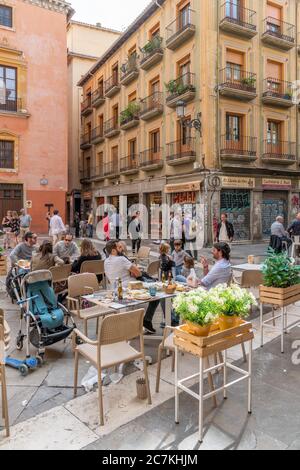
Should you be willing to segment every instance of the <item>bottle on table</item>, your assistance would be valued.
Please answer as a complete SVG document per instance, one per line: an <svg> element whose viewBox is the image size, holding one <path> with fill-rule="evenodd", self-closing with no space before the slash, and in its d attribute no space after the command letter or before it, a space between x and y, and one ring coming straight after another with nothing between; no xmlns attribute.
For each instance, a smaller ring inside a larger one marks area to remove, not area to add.
<svg viewBox="0 0 300 470"><path fill-rule="evenodd" d="M166 282L166 277L165 272L162 272L161 280L164 285Z"/></svg>
<svg viewBox="0 0 300 470"><path fill-rule="evenodd" d="M172 285L172 272L170 271L168 275L168 284L169 286Z"/></svg>
<svg viewBox="0 0 300 470"><path fill-rule="evenodd" d="M116 301L118 300L118 286L119 278L116 278L114 283L113 296L113 300Z"/></svg>
<svg viewBox="0 0 300 470"><path fill-rule="evenodd" d="M123 300L123 290L122 281L120 277L118 280L118 299L119 301Z"/></svg>

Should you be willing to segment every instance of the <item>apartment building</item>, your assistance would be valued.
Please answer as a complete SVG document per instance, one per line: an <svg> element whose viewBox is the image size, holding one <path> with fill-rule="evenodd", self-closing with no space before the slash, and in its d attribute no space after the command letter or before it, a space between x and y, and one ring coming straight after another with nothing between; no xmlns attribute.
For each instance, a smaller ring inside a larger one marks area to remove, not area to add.
<svg viewBox="0 0 300 470"><path fill-rule="evenodd" d="M48 208L57 207L64 218L67 187L67 91L66 28L68 19L73 11L68 3L62 0L47 1L29 0L2 0L0 4L0 220L7 210L18 210L26 205L33 219L33 229L45 234L48 230L46 215Z"/></svg>
<svg viewBox="0 0 300 470"><path fill-rule="evenodd" d="M102 55L121 34L117 31L102 27L99 23L94 25L83 23L78 21L70 20L67 27L68 67L68 113L69 117L68 128L68 183L67 206L67 221L71 223L74 219L74 213L81 211L81 191L79 171L80 151L81 115L81 100L82 90L77 85L78 82L98 60Z"/></svg>
<svg viewBox="0 0 300 470"><path fill-rule="evenodd" d="M198 202L207 208L204 215L205 239L211 242L220 212L227 212L235 227L237 241L261 240L269 237L271 223L278 214L283 214L288 222L299 209L299 147L298 143L299 111L295 98L294 86L299 74L298 26L299 20L299 1L267 0L159 0L150 4L137 19L80 81L85 99L82 111L81 170L82 191L85 209L96 208L105 202L123 210L141 203L148 208L148 220L158 228L166 214L157 215L157 207L163 204L179 204L193 211ZM200 116L202 132L187 127L176 111L180 101L185 104L185 121ZM149 216L155 213L154 221Z"/></svg>

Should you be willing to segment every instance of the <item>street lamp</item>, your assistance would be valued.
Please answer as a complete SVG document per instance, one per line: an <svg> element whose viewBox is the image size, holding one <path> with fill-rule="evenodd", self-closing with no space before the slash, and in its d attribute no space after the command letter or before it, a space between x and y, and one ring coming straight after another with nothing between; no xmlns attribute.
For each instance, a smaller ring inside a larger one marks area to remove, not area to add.
<svg viewBox="0 0 300 470"><path fill-rule="evenodd" d="M186 119L185 117L186 107L186 103L181 100L176 103L176 109L177 115L180 120L182 125L185 127L192 129L193 128L200 133L200 137L202 137L202 122L201 117L202 119L202 113L198 113L196 119L190 120Z"/></svg>

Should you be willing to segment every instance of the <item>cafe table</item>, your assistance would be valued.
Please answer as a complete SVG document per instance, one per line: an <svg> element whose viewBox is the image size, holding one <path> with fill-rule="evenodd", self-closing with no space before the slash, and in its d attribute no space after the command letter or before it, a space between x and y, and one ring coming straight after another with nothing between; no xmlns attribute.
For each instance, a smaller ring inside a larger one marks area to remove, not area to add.
<svg viewBox="0 0 300 470"><path fill-rule="evenodd" d="M263 266L262 264L252 264L246 263L244 264L243 264L232 266L232 270L235 271L243 272L248 271L261 271Z"/></svg>

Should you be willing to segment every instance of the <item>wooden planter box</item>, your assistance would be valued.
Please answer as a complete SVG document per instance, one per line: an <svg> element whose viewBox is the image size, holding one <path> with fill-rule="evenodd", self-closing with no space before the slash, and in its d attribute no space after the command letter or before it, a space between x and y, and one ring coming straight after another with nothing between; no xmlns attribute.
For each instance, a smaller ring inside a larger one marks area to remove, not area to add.
<svg viewBox="0 0 300 470"><path fill-rule="evenodd" d="M7 257L5 256L0 256L0 276L6 276L7 274Z"/></svg>
<svg viewBox="0 0 300 470"><path fill-rule="evenodd" d="M260 286L260 302L262 303L284 307L288 306L296 302L300 301L300 284L287 288L276 288L272 287Z"/></svg>
<svg viewBox="0 0 300 470"><path fill-rule="evenodd" d="M199 357L207 357L218 352L221 352L248 341L254 339L254 334L252 328L252 324L242 320L240 326L223 331L219 330L218 326L213 326L213 327L208 337L198 337L193 335L188 332L185 325L180 326L174 330L174 343L180 350Z"/></svg>

